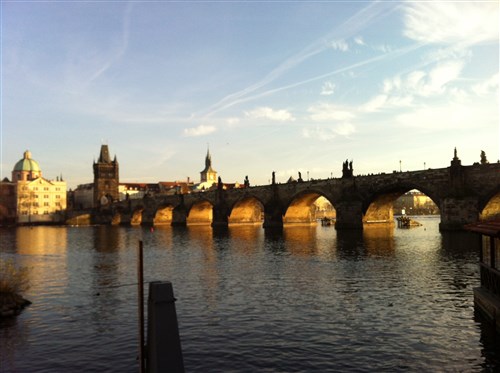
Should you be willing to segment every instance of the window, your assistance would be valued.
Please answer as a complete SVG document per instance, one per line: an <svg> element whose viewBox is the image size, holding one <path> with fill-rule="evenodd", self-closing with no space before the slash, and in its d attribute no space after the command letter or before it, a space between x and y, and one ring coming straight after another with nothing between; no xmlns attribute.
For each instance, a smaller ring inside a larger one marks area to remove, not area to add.
<svg viewBox="0 0 500 373"><path fill-rule="evenodd" d="M60 202L56 202L55 205L57 206L61 206L61 203Z"/></svg>
<svg viewBox="0 0 500 373"><path fill-rule="evenodd" d="M50 189L48 187L44 187L44 191L48 191Z"/></svg>
<svg viewBox="0 0 500 373"><path fill-rule="evenodd" d="M49 213L48 210L45 210L44 213L46 215L50 214Z"/></svg>
<svg viewBox="0 0 500 373"><path fill-rule="evenodd" d="M55 197L56 199L60 199L62 197L60 195L56 195Z"/></svg>
<svg viewBox="0 0 500 373"><path fill-rule="evenodd" d="M44 195L44 198L47 199L49 198L49 195Z"/></svg>
<svg viewBox="0 0 500 373"><path fill-rule="evenodd" d="M48 202L44 202L44 206L49 206L49 203Z"/></svg>

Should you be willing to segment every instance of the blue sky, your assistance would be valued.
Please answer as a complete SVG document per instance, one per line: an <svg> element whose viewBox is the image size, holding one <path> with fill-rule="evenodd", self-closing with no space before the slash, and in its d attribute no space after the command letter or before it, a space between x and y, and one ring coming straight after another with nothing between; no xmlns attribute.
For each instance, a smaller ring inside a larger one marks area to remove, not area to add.
<svg viewBox="0 0 500 373"><path fill-rule="evenodd" d="M483 149L491 163L500 159L499 100L499 1L386 2L188 1L183 2L69 1L2 1L2 76L1 177L9 177L15 163L27 148L40 164L44 177L51 179L62 174L70 187L93 181L92 164L103 142L119 160L121 182L149 182L198 179L209 145L214 167L224 182L242 182L246 174L252 184L267 184L274 170L279 183L300 172L313 178L341 177L342 161L353 159L354 174L386 172L408 170L448 167L455 146L464 166L477 162Z"/></svg>

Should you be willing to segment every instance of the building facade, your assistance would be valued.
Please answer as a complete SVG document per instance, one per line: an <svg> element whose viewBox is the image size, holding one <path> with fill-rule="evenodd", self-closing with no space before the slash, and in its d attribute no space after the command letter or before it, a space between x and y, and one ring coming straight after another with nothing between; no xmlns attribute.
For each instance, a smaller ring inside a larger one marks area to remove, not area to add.
<svg viewBox="0 0 500 373"><path fill-rule="evenodd" d="M12 181L5 179L2 181L0 189L0 220L11 223L26 224L49 223L60 223L64 222L66 207L67 209L66 183L62 178L57 177L56 180L49 180L42 177L42 171L38 163L31 156L30 151L25 151L22 159L17 162L14 167L12 173Z"/></svg>

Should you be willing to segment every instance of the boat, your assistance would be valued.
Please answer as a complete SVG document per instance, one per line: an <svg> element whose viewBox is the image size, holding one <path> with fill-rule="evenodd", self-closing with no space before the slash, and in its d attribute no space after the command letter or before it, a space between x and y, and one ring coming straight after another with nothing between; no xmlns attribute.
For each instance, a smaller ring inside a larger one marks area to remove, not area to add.
<svg viewBox="0 0 500 373"><path fill-rule="evenodd" d="M396 219L397 221L398 228L410 228L415 227L422 226L422 224L416 221L405 215L402 215Z"/></svg>

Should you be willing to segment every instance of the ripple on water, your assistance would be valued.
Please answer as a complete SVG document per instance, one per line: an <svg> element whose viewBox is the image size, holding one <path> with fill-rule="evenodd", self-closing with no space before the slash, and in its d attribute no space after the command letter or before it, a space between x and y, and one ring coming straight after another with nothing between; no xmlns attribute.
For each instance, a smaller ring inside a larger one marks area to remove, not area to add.
<svg viewBox="0 0 500 373"><path fill-rule="evenodd" d="M13 323L0 325L0 352L7 371L52 372L137 372L136 287L121 285L134 284L136 273L135 258L138 237L145 242L145 278L173 281L186 370L190 372L232 371L265 372L389 371L393 372L424 371L493 371L500 367L498 342L474 316L472 290L478 283L476 250L455 244L466 240L441 236L437 228L438 220L425 219L426 230L396 230L391 233L368 230L362 234L346 233L320 227L286 228L283 235L265 235L260 227L231 228L225 236L215 236L208 227L193 227L181 230L163 227L152 232L138 228L93 227L29 233L48 240L34 244L36 250L18 246L16 230L4 231L1 250L32 268L32 288L27 296L33 303ZM55 232L61 236L57 239L51 236Z"/></svg>

